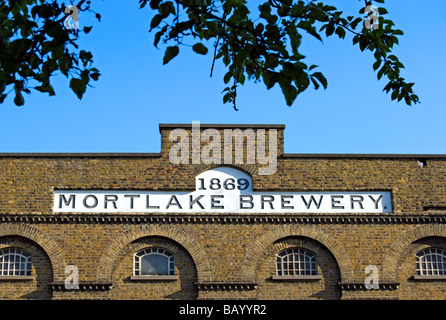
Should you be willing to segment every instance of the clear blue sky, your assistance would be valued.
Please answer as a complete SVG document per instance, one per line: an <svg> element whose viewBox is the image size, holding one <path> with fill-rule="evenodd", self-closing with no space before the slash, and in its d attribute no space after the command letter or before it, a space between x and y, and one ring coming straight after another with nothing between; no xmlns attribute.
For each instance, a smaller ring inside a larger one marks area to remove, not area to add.
<svg viewBox="0 0 446 320"><path fill-rule="evenodd" d="M268 91L262 83L247 83L238 90L238 112L234 111L231 105L222 103L224 69L221 62L217 65L213 78L209 77L212 57L192 54L190 48L182 47L180 55L165 66L161 65L164 49L158 50L153 45L154 33L148 33L152 13L149 8L140 11L137 0L93 0L93 8L103 16L100 23L93 17L80 15L80 27L94 25L91 33L83 37L80 43L83 48L92 51L96 67L101 71L102 75L93 88L88 89L82 100L78 99L68 87L68 80L62 75L56 78L55 86L57 97L51 97L33 91L32 96L25 95L26 102L23 107L15 107L12 94L0 107L0 152L160 152L159 123L234 123L285 124L285 153L345 153L446 154L446 117L444 79L446 73L445 52L445 24L446 0L417 1L413 0L388 0L385 6L396 26L406 32L394 52L405 66L403 77L415 84L414 88L422 103L412 107L393 101L381 90L387 82L378 80L372 68L373 58L370 52L363 53L348 40L341 41L334 37L324 40L324 44L310 38L302 44L302 52L308 56L307 64L317 64L328 80L328 89L315 91L311 88L299 96L292 107L287 106L278 86ZM356 13L364 2L339 0L330 2L349 12Z"/></svg>

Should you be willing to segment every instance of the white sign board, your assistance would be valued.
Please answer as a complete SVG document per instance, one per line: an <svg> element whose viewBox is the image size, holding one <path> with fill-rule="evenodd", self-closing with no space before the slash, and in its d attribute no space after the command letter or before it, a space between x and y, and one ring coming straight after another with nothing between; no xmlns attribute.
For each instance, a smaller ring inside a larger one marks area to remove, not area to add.
<svg viewBox="0 0 446 320"><path fill-rule="evenodd" d="M252 178L245 173L230 167L220 167L203 172L196 177L196 190L191 192L165 191L111 191L89 190L54 190L54 212L109 213L165 213L285 213L375 213L392 212L390 191L369 191L339 192L335 191L313 192L252 192Z"/></svg>

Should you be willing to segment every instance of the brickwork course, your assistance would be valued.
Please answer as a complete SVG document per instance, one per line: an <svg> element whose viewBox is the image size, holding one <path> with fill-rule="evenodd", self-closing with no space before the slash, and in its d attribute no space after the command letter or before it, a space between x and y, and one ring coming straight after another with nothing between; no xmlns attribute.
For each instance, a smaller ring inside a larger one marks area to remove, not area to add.
<svg viewBox="0 0 446 320"><path fill-rule="evenodd" d="M172 130L180 128L191 132L192 124L160 124L161 150L155 153L61 154L0 154L0 249L18 248L32 255L31 276L0 275L0 299L309 299L335 300L340 299L446 299L446 276L416 277L415 254L426 248L446 249L446 155L330 154L284 154L285 125L244 125L202 124L200 130L215 129L223 135L225 129L277 130L277 171L270 175L259 175L258 170L263 164L172 164L168 155L175 142L168 139ZM195 176L218 166L229 166L249 174L255 191L276 192L371 191L378 190L391 191L392 213L261 213L111 213L53 212L54 190L95 190L186 191L195 190ZM134 253L147 248L161 248L173 253L175 260L174 276L148 279L133 277ZM276 277L276 258L279 252L292 248L301 248L315 253L317 260L317 277ZM79 286L75 289L66 288L66 267L71 265L78 267ZM367 289L365 268L370 265L377 266L378 288Z"/></svg>

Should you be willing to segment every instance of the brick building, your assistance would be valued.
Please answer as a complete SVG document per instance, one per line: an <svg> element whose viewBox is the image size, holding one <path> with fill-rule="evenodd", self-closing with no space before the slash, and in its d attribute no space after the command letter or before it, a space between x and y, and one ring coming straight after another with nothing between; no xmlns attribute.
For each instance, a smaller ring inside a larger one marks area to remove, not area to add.
<svg viewBox="0 0 446 320"><path fill-rule="evenodd" d="M0 294L2 299L446 299L446 155L368 155L284 154L284 125L201 125L198 130L199 140L194 139L194 125L160 124L161 152L144 154L0 154ZM241 133L246 139L226 138L231 131Z"/></svg>

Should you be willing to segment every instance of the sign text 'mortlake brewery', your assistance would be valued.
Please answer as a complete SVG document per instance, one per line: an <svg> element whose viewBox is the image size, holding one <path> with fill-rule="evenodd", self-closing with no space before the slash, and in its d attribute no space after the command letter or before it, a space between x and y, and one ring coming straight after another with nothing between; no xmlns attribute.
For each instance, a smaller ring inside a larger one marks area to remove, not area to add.
<svg viewBox="0 0 446 320"><path fill-rule="evenodd" d="M329 191L319 192L252 192L252 180L249 175L230 167L220 167L202 173L196 177L196 191L129 191L75 190L55 190L54 203L54 212L91 212L104 213L127 212L154 213L158 212L183 213L203 212L238 213L327 213L358 212L371 213L392 212L391 196L389 191L334 192Z"/></svg>

